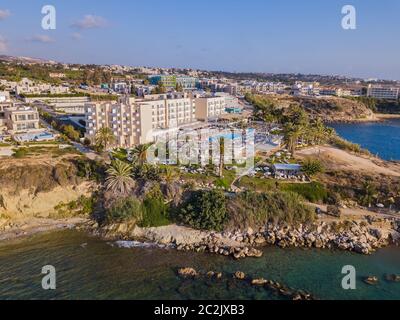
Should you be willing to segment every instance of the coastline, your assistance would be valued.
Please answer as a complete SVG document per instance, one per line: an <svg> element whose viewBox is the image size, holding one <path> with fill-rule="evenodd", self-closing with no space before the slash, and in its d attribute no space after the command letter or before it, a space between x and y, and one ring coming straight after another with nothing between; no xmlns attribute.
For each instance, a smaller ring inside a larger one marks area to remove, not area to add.
<svg viewBox="0 0 400 320"><path fill-rule="evenodd" d="M153 228L141 228L129 223L117 223L101 227L94 220L82 225L82 229L96 236L109 241L149 241L155 244L174 248L179 251L198 252L206 252L239 259L250 257L262 257L262 247L275 245L281 248L291 247L329 249L336 249L368 255L383 247L393 244L399 244L400 236L400 220L393 217L380 218L371 214L368 218L345 220L324 216L316 222L306 225L301 225L296 226L268 224L256 230L249 228L245 231L228 231L218 232L192 229L187 227L175 225Z"/></svg>
<svg viewBox="0 0 400 320"><path fill-rule="evenodd" d="M387 114L377 113L375 114L377 118L381 120L396 119L400 119L400 114Z"/></svg>
<svg viewBox="0 0 400 320"><path fill-rule="evenodd" d="M88 219L84 218L75 217L75 218L58 219L38 218L23 218L18 220L12 221L7 220L3 221L0 221L0 242L4 242L17 239L30 237L31 236L52 231L67 229L71 229L75 228L80 225L88 222Z"/></svg>
<svg viewBox="0 0 400 320"><path fill-rule="evenodd" d="M392 114L374 113L373 117L364 118L352 119L342 119L328 120L324 120L324 123L329 124L353 124L368 123L372 123L383 122L387 120L396 119L400 119L400 114Z"/></svg>

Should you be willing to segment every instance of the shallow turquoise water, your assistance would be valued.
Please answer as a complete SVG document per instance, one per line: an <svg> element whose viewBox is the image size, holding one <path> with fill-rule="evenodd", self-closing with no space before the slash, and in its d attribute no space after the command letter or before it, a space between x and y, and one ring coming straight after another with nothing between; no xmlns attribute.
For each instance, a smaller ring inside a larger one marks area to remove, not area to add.
<svg viewBox="0 0 400 320"><path fill-rule="evenodd" d="M185 253L165 249L133 248L129 249L114 247L104 241L76 231L62 231L39 235L26 239L0 244L0 299L281 299L265 289L252 287L247 283L232 280L230 274L238 270L243 271L251 277L262 277L282 282L293 288L307 290L322 299L400 299L400 283L391 283L384 280L384 273L400 273L400 247L382 249L372 256L366 256L340 251L292 249L266 248L262 258L237 261L225 257L206 254ZM183 280L176 275L177 268L190 266L205 272L212 270L225 272L222 280ZM53 291L46 291L41 288L41 267L48 264L55 266L57 271L57 289ZM342 266L352 264L357 269L357 289L353 291L346 291L341 288ZM377 286L370 286L362 282L362 277L371 274L378 276L381 280Z"/></svg>
<svg viewBox="0 0 400 320"><path fill-rule="evenodd" d="M346 124L333 124L329 126L333 127L339 135L348 140L361 145L362 147L367 149L372 153L386 160L400 160L400 119L395 119L377 123Z"/></svg>

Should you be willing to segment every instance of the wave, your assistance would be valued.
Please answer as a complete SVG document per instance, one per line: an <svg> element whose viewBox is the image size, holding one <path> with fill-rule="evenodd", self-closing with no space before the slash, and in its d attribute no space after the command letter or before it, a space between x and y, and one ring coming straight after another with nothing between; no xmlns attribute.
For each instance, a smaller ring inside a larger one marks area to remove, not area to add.
<svg viewBox="0 0 400 320"><path fill-rule="evenodd" d="M116 241L112 243L107 243L111 245L111 246L115 246L121 248L160 248L164 249L171 248L174 246L171 244L166 245L162 244L148 242L130 241Z"/></svg>

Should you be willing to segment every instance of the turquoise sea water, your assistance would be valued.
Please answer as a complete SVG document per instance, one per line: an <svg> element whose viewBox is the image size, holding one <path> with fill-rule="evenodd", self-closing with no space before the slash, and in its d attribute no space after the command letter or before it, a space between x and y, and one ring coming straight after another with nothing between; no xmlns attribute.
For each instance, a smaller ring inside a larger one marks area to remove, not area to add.
<svg viewBox="0 0 400 320"><path fill-rule="evenodd" d="M340 136L352 142L359 144L364 148L368 149L372 153L386 160L400 160L400 119L395 119L377 123L346 124L333 124L329 126L334 128Z"/></svg>
<svg viewBox="0 0 400 320"><path fill-rule="evenodd" d="M264 256L258 260L254 258L237 261L230 258L208 254L184 253L170 249L118 248L104 241L76 231L60 231L0 244L0 299L283 299L263 288L256 288L245 282L233 280L231 274L239 269L252 277L262 277L282 282L293 288L307 290L322 299L400 299L400 283L387 282L384 278L384 273L400 273L400 248L386 248L371 256L365 256L346 252L310 249L280 249L276 247L269 247L264 250ZM190 266L204 272L212 270L224 272L223 280L209 280L204 278L196 280L184 280L176 275L177 268ZM53 291L46 291L41 288L41 268L49 263L57 269L57 289ZM357 269L357 289L353 291L346 291L341 288L342 266L351 264ZM371 286L362 282L362 277L375 274L381 280L377 286Z"/></svg>

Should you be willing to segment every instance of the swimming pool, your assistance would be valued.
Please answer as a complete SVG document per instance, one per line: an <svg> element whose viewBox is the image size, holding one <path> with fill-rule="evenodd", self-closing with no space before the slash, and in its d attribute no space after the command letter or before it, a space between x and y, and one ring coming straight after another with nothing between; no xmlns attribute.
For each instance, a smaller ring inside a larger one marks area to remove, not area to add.
<svg viewBox="0 0 400 320"><path fill-rule="evenodd" d="M34 133L18 134L14 136L14 139L21 142L38 141L45 141L52 140L56 137L51 133L47 132L42 132L38 133Z"/></svg>

